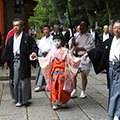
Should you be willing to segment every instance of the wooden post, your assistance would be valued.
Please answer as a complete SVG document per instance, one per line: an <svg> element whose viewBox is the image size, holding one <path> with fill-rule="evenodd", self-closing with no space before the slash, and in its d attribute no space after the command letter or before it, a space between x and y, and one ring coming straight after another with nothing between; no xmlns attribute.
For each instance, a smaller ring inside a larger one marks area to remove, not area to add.
<svg viewBox="0 0 120 120"><path fill-rule="evenodd" d="M3 35L2 28L2 0L0 0L0 57L2 54L2 33ZM0 59L0 66L2 64L1 57Z"/></svg>
<svg viewBox="0 0 120 120"><path fill-rule="evenodd" d="M6 10L6 4L7 0L3 0L3 15L4 19L3 17L4 21L4 27L3 25L4 28L4 32L3 30L4 36L5 37L6 36L8 31L7 30L7 16L6 12L7 8Z"/></svg>
<svg viewBox="0 0 120 120"><path fill-rule="evenodd" d="M29 8L29 4L27 3L25 3L25 27L27 34L28 32L28 28L29 30L28 25L28 20Z"/></svg>
<svg viewBox="0 0 120 120"><path fill-rule="evenodd" d="M2 0L0 0L0 31L2 35Z"/></svg>

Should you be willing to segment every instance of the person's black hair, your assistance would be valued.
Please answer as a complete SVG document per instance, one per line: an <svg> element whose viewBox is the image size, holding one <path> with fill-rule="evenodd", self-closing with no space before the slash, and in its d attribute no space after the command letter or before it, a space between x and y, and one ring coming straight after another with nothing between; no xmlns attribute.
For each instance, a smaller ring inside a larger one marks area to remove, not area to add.
<svg viewBox="0 0 120 120"><path fill-rule="evenodd" d="M50 25L50 27L54 27L54 25Z"/></svg>
<svg viewBox="0 0 120 120"><path fill-rule="evenodd" d="M88 29L88 22L85 20L84 20L80 22L80 25L83 21Z"/></svg>
<svg viewBox="0 0 120 120"><path fill-rule="evenodd" d="M15 18L13 21L13 23L17 21L21 22L20 23L20 25L24 26L24 24L23 20L19 18Z"/></svg>
<svg viewBox="0 0 120 120"><path fill-rule="evenodd" d="M43 28L47 27L48 28L50 29L50 26L48 25L44 25Z"/></svg>
<svg viewBox="0 0 120 120"><path fill-rule="evenodd" d="M95 27L94 23L92 26L91 24L91 28L95 28Z"/></svg>
<svg viewBox="0 0 120 120"><path fill-rule="evenodd" d="M53 41L55 39L60 39L62 42L63 38L62 35L54 35L53 37Z"/></svg>

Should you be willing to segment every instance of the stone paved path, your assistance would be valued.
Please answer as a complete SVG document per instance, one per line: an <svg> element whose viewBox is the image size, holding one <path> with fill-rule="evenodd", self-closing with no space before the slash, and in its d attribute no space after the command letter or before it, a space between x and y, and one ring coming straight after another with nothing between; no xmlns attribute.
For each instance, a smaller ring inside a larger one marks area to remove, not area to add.
<svg viewBox="0 0 120 120"><path fill-rule="evenodd" d="M87 91L86 89L87 98L85 99L76 98L72 99L68 102L68 108L64 109L61 109L56 111L52 110L50 101L49 96L50 96L48 92L43 92L45 91L35 93L34 91L35 85L34 86L35 81L33 79L32 82L32 99L29 106L25 106L17 108L13 102L13 101L11 98L9 89L9 85L8 81L0 81L0 120L110 120L110 119L107 115L108 92L108 90L106 84L106 78L105 74L94 75L96 74L94 73L93 69L92 69L88 78L88 82ZM79 74L78 79L77 88L78 92L78 96L79 96L81 88L81 78Z"/></svg>

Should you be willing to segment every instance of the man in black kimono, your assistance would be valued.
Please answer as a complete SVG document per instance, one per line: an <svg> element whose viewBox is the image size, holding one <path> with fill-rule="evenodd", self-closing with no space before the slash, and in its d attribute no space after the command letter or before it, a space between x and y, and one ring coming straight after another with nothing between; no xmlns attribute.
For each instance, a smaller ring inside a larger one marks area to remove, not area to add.
<svg viewBox="0 0 120 120"><path fill-rule="evenodd" d="M85 59L86 56L89 56L93 64L95 71L97 74L101 72L102 70L106 69L107 73L108 82L109 94L108 112L108 115L116 120L120 120L120 20L118 20L114 23L113 28L113 32L115 36L112 37L107 40L99 45L95 48L91 50L82 56L82 59Z"/></svg>
<svg viewBox="0 0 120 120"><path fill-rule="evenodd" d="M16 107L19 107L26 104L31 97L31 85L30 81L31 73L31 69L30 62L31 64L30 58L30 56L32 60L33 59L37 56L38 49L35 41L32 37L28 36L28 34L23 31L23 22L21 19L17 18L13 20L13 28L15 32L16 33L12 36L11 36L6 45L4 51L3 55L3 59L5 63L4 62L4 67L7 69L9 65L10 71L10 82L9 80L10 85L10 89L12 97L15 101L16 105Z"/></svg>
<svg viewBox="0 0 120 120"><path fill-rule="evenodd" d="M99 38L98 33L95 29L95 25L94 24L92 25L91 26L90 32L94 40L95 44L95 46L99 43L100 39Z"/></svg>
<svg viewBox="0 0 120 120"><path fill-rule="evenodd" d="M111 37L111 34L109 32L109 26L108 25L104 25L103 30L104 31L101 35L100 33L99 39L100 37L99 42L99 43L103 42Z"/></svg>

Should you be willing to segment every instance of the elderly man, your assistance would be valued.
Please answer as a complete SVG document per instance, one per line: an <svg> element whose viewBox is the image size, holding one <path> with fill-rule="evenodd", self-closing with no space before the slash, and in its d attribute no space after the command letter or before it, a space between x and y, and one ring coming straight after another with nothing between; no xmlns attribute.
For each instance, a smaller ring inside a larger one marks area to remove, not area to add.
<svg viewBox="0 0 120 120"><path fill-rule="evenodd" d="M106 40L111 37L111 34L109 32L109 26L108 25L104 25L103 30L104 31L101 35L100 33L99 39L100 37L100 43L105 41Z"/></svg>
<svg viewBox="0 0 120 120"><path fill-rule="evenodd" d="M85 54L82 57L84 60L86 56L89 56L93 64L95 71L97 74L101 72L102 70L106 69L107 73L109 93L108 108L108 115L116 120L120 120L120 20L118 20L114 23L113 28L113 32L115 36L112 37L107 40L101 44L96 47L96 48L89 51Z"/></svg>
<svg viewBox="0 0 120 120"><path fill-rule="evenodd" d="M15 101L16 105L16 107L19 107L26 104L31 97L31 85L30 80L31 74L30 55L33 60L36 57L38 50L35 40L32 37L28 36L28 34L23 31L24 25L23 27L23 22L21 19L17 18L13 20L13 28L15 32L15 34L11 37L9 39L5 47L3 56L4 62L5 60L4 67L7 69L9 65L10 71L10 88L12 97Z"/></svg>
<svg viewBox="0 0 120 120"><path fill-rule="evenodd" d="M87 27L88 29L87 24L85 21L82 21L80 24L80 30L79 35L75 36L75 38L71 38L73 39L69 42L70 49L71 47L76 53L77 51L78 57L81 57L85 52L90 50L94 48L95 47L94 42L94 41L91 34L89 32L88 34ZM85 92L87 84L87 76L89 72L91 64L89 58L85 59L87 60L81 61L81 63L79 69L81 73L82 81L82 88L80 98L84 98L86 97ZM75 97L77 96L76 83L75 84L75 88L71 94L71 97Z"/></svg>
<svg viewBox="0 0 120 120"><path fill-rule="evenodd" d="M60 34L59 30L59 26L58 25L54 25L54 29L53 27L54 31L52 34L54 36L55 35L59 35Z"/></svg>

